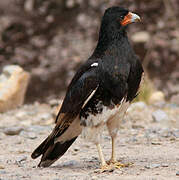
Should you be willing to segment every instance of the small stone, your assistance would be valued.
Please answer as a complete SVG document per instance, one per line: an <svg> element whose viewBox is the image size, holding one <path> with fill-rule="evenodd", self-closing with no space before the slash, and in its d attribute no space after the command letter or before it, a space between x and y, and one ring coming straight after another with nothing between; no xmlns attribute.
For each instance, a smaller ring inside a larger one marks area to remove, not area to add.
<svg viewBox="0 0 179 180"><path fill-rule="evenodd" d="M3 170L0 170L0 174L6 174L7 172ZM1 177L0 179L1 180Z"/></svg>
<svg viewBox="0 0 179 180"><path fill-rule="evenodd" d="M73 160L66 162L62 165L65 166L77 166L78 164L78 162L74 160Z"/></svg>
<svg viewBox="0 0 179 180"><path fill-rule="evenodd" d="M21 127L8 127L10 128L5 128L4 133L7 135L17 135L24 129Z"/></svg>
<svg viewBox="0 0 179 180"><path fill-rule="evenodd" d="M154 141L150 143L153 145L161 145L163 143L160 142Z"/></svg>
<svg viewBox="0 0 179 180"><path fill-rule="evenodd" d="M158 164L148 164L150 165L146 165L145 168L149 169L156 168L160 167L162 165Z"/></svg>
<svg viewBox="0 0 179 180"><path fill-rule="evenodd" d="M35 125L30 126L27 130L28 130L28 131L36 133L47 132L51 130L49 127L45 126Z"/></svg>
<svg viewBox="0 0 179 180"><path fill-rule="evenodd" d="M20 163L21 162L26 160L28 158L25 156L20 156L16 158L16 161Z"/></svg>
<svg viewBox="0 0 179 180"><path fill-rule="evenodd" d="M98 177L96 176L92 176L91 179L94 180L98 179Z"/></svg>
<svg viewBox="0 0 179 180"><path fill-rule="evenodd" d="M153 120L156 122L167 121L169 119L167 114L163 111L161 110L156 110L158 111L154 111L152 114Z"/></svg>
<svg viewBox="0 0 179 180"><path fill-rule="evenodd" d="M76 152L80 150L78 148L74 148L74 152L75 150Z"/></svg>
<svg viewBox="0 0 179 180"><path fill-rule="evenodd" d="M77 155L77 152L72 152L73 157L74 156Z"/></svg>
<svg viewBox="0 0 179 180"><path fill-rule="evenodd" d="M177 171L176 174L176 176L179 176L179 171Z"/></svg>
<svg viewBox="0 0 179 180"><path fill-rule="evenodd" d="M57 106L60 104L60 101L56 99L53 99L49 101L49 103L52 107Z"/></svg>
<svg viewBox="0 0 179 180"><path fill-rule="evenodd" d="M165 129L165 130L161 132L161 136L167 138L172 137L172 133L169 129Z"/></svg>
<svg viewBox="0 0 179 180"><path fill-rule="evenodd" d="M42 119L40 120L47 120L52 118L52 115L48 113L43 113L40 118Z"/></svg>
<svg viewBox="0 0 179 180"><path fill-rule="evenodd" d="M127 112L130 112L134 110L142 110L148 107L147 106L144 102L135 102L137 103L132 103L128 109Z"/></svg>
<svg viewBox="0 0 179 180"><path fill-rule="evenodd" d="M1 165L0 164L0 169L5 169L5 167Z"/></svg>
<svg viewBox="0 0 179 180"><path fill-rule="evenodd" d="M21 111L17 112L15 116L20 120L22 120L20 119L24 120L24 117L28 114L24 111Z"/></svg>
<svg viewBox="0 0 179 180"><path fill-rule="evenodd" d="M164 93L160 91L157 91L153 93L152 94L149 99L149 103L152 104L161 102L165 102L165 98Z"/></svg>
<svg viewBox="0 0 179 180"><path fill-rule="evenodd" d="M168 167L169 165L166 163L164 163L160 166L164 167Z"/></svg>
<svg viewBox="0 0 179 180"><path fill-rule="evenodd" d="M179 138L179 130L175 130L177 131L173 131L172 134L177 138Z"/></svg>
<svg viewBox="0 0 179 180"><path fill-rule="evenodd" d="M28 138L32 139L36 139L37 137L35 133L31 132L28 133Z"/></svg>
<svg viewBox="0 0 179 180"><path fill-rule="evenodd" d="M27 132L23 131L19 134L22 136L26 138L32 139L36 139L37 138L36 134L32 132Z"/></svg>

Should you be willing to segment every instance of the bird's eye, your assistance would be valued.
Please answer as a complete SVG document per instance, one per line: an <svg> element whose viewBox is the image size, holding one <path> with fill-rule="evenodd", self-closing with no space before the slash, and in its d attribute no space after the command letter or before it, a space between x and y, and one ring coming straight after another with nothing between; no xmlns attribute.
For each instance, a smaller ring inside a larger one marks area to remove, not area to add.
<svg viewBox="0 0 179 180"><path fill-rule="evenodd" d="M124 17L124 15L121 15L120 18L123 19Z"/></svg>

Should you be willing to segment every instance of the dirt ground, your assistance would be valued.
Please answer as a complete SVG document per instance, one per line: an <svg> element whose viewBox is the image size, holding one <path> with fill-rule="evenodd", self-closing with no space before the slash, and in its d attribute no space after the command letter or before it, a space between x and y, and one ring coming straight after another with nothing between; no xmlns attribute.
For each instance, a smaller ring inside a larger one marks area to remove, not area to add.
<svg viewBox="0 0 179 180"><path fill-rule="evenodd" d="M127 179L131 180L135 179L148 180L179 179L179 129L178 123L179 107L170 104L166 104L161 107L156 107L138 103L133 106L128 111L124 121L121 125L118 137L117 149L116 149L119 160L124 163L134 163L131 166L119 169L115 169L111 172L98 173L99 163L97 151L95 145L84 141L80 136L63 157L50 167L41 169L36 167L40 159L32 160L30 154L49 133L53 127L53 117L54 109L51 105L34 103L33 105L26 105L21 108L14 110L8 112L0 115L0 144L1 148L0 155L0 180L10 180L29 179L36 180L40 179L45 180L77 180L100 179L123 180ZM105 129L102 139L102 147L107 161L110 157L111 149L111 141L106 130ZM162 120L156 120L152 117L153 111L160 110L168 115Z"/></svg>

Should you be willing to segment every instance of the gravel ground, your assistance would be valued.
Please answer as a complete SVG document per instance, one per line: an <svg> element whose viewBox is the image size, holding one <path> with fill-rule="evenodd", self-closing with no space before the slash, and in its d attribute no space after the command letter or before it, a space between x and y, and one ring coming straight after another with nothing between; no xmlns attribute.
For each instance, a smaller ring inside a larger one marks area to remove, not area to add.
<svg viewBox="0 0 179 180"><path fill-rule="evenodd" d="M25 105L20 108L0 115L0 144L1 148L0 155L0 180L38 179L51 180L63 180L105 179L122 179L120 180L129 179L153 180L164 179L179 179L179 106L173 104L161 103L150 106L141 102L135 103L131 106L126 115L125 119L121 125L118 138L117 154L120 161L126 163L134 163L130 166L110 172L98 173L99 163L98 156L96 148L92 143L85 142L80 136L71 147L66 154L51 167L42 169L36 167L40 159L34 160L31 159L30 154L50 132L54 125L53 123L56 110L56 106L57 102L53 100L48 104L42 104L36 103L29 105ZM102 145L106 159L110 159L111 147L111 141L105 129L102 140Z"/></svg>

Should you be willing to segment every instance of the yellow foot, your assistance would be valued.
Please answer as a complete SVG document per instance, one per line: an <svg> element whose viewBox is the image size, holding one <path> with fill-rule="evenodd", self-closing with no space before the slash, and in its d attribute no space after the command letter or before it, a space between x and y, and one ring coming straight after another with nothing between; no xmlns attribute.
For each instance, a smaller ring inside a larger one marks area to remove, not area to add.
<svg viewBox="0 0 179 180"><path fill-rule="evenodd" d="M114 167L111 165L105 164L107 165L102 165L99 170L98 168L95 172L100 173L106 172L110 172L114 171Z"/></svg>
<svg viewBox="0 0 179 180"><path fill-rule="evenodd" d="M115 168L119 169L124 167L128 167L132 165L133 165L133 163L129 163L123 164L118 161L113 161L111 160L107 162L107 163Z"/></svg>

